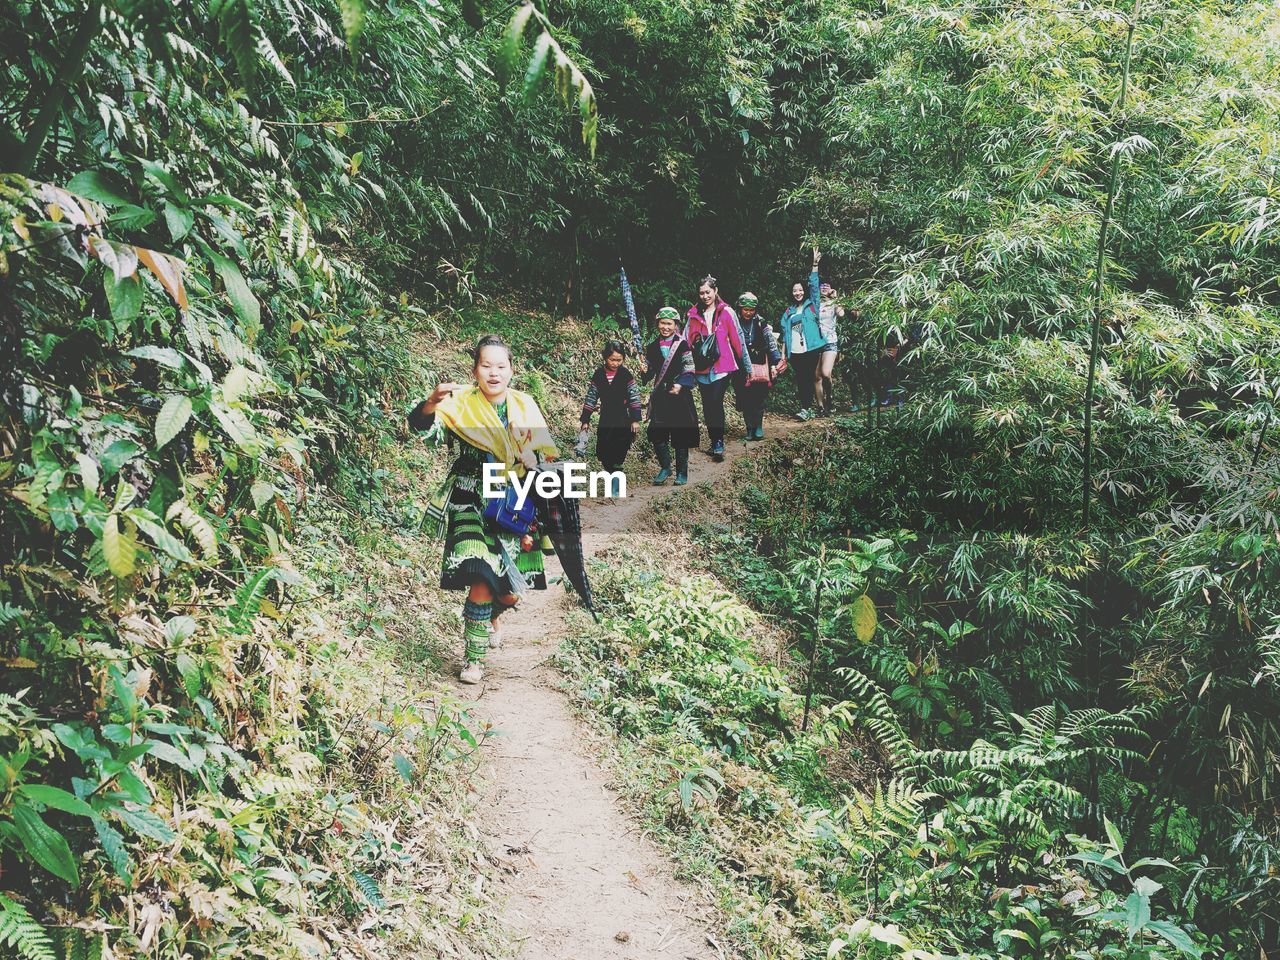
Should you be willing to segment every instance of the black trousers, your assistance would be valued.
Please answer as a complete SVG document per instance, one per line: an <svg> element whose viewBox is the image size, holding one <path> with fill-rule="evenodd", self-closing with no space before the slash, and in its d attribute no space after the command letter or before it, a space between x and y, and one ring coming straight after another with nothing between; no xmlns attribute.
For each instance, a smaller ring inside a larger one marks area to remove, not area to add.
<svg viewBox="0 0 1280 960"><path fill-rule="evenodd" d="M811 409L815 399L815 375L822 352L818 350L801 353L792 353L789 362L796 379L796 387L801 409Z"/></svg>
<svg viewBox="0 0 1280 960"><path fill-rule="evenodd" d="M712 445L723 441L725 432L725 412L724 405L725 395L733 378L730 374L710 384L699 384L698 388L702 401L704 419Z"/></svg>

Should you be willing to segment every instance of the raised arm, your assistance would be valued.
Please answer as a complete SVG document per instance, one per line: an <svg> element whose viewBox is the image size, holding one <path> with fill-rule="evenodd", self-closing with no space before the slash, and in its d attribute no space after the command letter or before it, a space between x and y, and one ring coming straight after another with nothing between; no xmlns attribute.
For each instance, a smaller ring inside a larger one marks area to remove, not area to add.
<svg viewBox="0 0 1280 960"><path fill-rule="evenodd" d="M820 312L821 306L819 267L822 256L818 248L814 246L813 251L812 267L809 277L809 289L810 301L816 314Z"/></svg>

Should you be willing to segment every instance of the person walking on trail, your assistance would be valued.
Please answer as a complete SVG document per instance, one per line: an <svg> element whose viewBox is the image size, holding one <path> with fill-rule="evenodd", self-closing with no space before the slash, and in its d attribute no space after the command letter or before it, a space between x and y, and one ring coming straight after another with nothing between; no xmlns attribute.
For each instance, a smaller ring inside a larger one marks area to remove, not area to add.
<svg viewBox="0 0 1280 960"><path fill-rule="evenodd" d="M672 446L675 450L675 485L685 485L688 480L689 450L699 444L699 425L692 393L695 382L694 362L690 346L677 329L680 314L675 307L664 306L656 314L657 337L646 347L645 381L653 384L648 406L648 423L647 434L661 467L652 483L662 486L672 475Z"/></svg>
<svg viewBox="0 0 1280 960"><path fill-rule="evenodd" d="M640 390L634 376L624 365L623 344L616 340L609 340L602 349L602 363L589 380L580 418L580 428L575 453L584 457L592 416L599 410L599 422L596 453L606 471L620 473L643 416ZM612 479L605 495L613 497L621 495L621 484Z"/></svg>
<svg viewBox="0 0 1280 960"><path fill-rule="evenodd" d="M837 293L830 284L823 282L819 285L820 301L818 323L820 336L825 340L815 372L815 405L820 416L831 416L834 404L833 373L839 354L838 324L845 314L844 308L837 301Z"/></svg>
<svg viewBox="0 0 1280 960"><path fill-rule="evenodd" d="M763 417L768 395L776 376L785 369L774 332L758 312L758 302L754 293L746 292L738 297L740 323L752 365L735 386L735 404L743 415L747 441L764 440Z"/></svg>
<svg viewBox="0 0 1280 960"><path fill-rule="evenodd" d="M718 284L714 277L706 276L698 287L698 301L687 311L684 335L689 342L695 365L695 375L711 445L711 456L718 461L723 461L725 426L724 397L735 373L749 373L751 364L742 330L735 312L718 294Z"/></svg>
<svg viewBox="0 0 1280 960"><path fill-rule="evenodd" d="M795 417L801 420L811 419L823 407L815 405L815 397L821 402L820 392L822 385L821 365L827 345L820 326L822 304L818 269L822 253L814 246L812 266L807 285L797 282L792 287L792 302L784 312L780 320L780 334L783 339L785 356L795 375L800 408ZM831 363L834 367L834 356Z"/></svg>
<svg viewBox="0 0 1280 960"><path fill-rule="evenodd" d="M491 517L490 501L483 498L483 475L485 463L498 463L518 476L537 466L540 459L553 459L559 455L539 407L531 395L508 388L513 374L511 350L499 336L484 336L472 352L475 386L447 382L437 385L428 397L410 409L409 424L413 430L424 431L428 442L456 444L459 451L444 484L428 508L424 524L438 533L443 524L445 537L440 585L447 590L468 591L463 608L464 665L459 673L462 683L473 684L482 681L485 658L500 613L514 606L526 589L547 589L542 552L550 550L550 543L529 523L521 523L522 530L512 529L511 517Z"/></svg>

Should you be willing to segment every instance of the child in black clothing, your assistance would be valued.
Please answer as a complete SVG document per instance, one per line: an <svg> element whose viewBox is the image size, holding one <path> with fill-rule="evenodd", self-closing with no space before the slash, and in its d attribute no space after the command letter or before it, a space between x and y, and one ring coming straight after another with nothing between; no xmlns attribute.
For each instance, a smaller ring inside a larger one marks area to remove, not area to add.
<svg viewBox="0 0 1280 960"><path fill-rule="evenodd" d="M593 414L599 410L599 423L597 439L597 455L606 471L620 472L634 438L638 434L642 411L640 392L635 378L623 364L623 345L611 339L602 350L603 364L591 377L583 404L578 442L575 449L581 456L585 454L587 436ZM616 491L612 482L606 495L618 497L621 493L620 484Z"/></svg>

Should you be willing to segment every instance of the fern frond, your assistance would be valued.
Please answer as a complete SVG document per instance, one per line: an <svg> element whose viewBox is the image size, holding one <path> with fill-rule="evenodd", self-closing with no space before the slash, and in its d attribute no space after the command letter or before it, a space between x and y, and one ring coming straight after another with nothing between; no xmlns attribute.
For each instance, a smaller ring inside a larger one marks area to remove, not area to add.
<svg viewBox="0 0 1280 960"><path fill-rule="evenodd" d="M18 957L28 960L57 960L53 943L44 927L36 921L24 906L0 893L0 944L15 949Z"/></svg>

